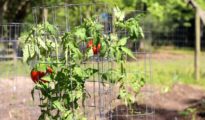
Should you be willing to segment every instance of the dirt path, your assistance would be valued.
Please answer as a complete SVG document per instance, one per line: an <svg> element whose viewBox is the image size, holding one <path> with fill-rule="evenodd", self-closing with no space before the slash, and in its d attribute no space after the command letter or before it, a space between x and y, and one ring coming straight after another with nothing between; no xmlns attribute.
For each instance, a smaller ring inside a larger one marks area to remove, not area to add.
<svg viewBox="0 0 205 120"><path fill-rule="evenodd" d="M37 103L33 102L32 98L30 94L31 88L32 90L33 85L32 81L27 78L23 77L15 77L17 78L5 79L0 79L0 120L37 120L38 116L40 112L38 108Z"/></svg>
<svg viewBox="0 0 205 120"><path fill-rule="evenodd" d="M179 115L179 112L185 110L185 109L198 104L205 98L205 91L195 86L191 86L179 84L175 85L174 85L170 92L164 93L156 92L153 97L152 104L149 104L154 107L155 111L155 116L156 120L188 120L192 118L187 118ZM205 118L197 117L197 120L204 120Z"/></svg>
<svg viewBox="0 0 205 120"><path fill-rule="evenodd" d="M0 120L35 120L37 119L40 112L38 108L37 103L33 102L31 97L30 92L34 84L32 82L29 78L22 77L18 77L14 79L3 79L5 80L0 79ZM158 89L153 87L152 88L154 89L153 98L149 100L146 104L149 106L153 107L155 111L155 120L189 120L179 115L178 112L183 110L191 106L196 104L204 98L205 98L205 91L197 87L185 85L178 84L174 86L172 90L166 93L160 93ZM201 120L205 119L205 118L202 118L198 117L197 120ZM147 89L146 87L143 89Z"/></svg>

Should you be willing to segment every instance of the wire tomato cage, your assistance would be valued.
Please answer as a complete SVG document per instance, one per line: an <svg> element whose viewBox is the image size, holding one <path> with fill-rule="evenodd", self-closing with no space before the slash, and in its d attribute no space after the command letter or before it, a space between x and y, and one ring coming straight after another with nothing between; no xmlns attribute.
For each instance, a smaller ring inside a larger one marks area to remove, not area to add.
<svg viewBox="0 0 205 120"><path fill-rule="evenodd" d="M40 94L41 108L42 114L39 116L44 118L46 113L48 118L58 116L58 119L64 119L115 120L136 120L140 119L147 120L154 119L154 110L151 104L152 96L152 88L147 85L151 79L151 53L146 51L138 51L139 45L141 40L151 40L151 34L149 30L144 30L144 36L142 30L145 29L143 22L143 16L141 11L129 11L125 13L121 12L118 8L112 9L107 4L101 3L89 4L68 4L56 6L46 6L33 8L34 27L31 38L35 40L32 47L34 60L28 63L33 66L45 71L48 66L52 67L55 73L49 74L49 77L45 78L48 82L44 83L40 82L42 86L46 84L45 88L51 95L44 94L41 90ZM126 25L129 29L125 29L122 25ZM131 42L132 37L137 39ZM118 20L117 24L114 23ZM133 28L129 25L133 25Z"/></svg>

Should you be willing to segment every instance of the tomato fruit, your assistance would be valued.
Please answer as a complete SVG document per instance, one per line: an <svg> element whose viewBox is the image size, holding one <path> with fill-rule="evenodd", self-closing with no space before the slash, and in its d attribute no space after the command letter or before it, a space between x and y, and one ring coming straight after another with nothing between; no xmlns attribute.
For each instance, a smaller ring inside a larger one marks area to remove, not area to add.
<svg viewBox="0 0 205 120"><path fill-rule="evenodd" d="M46 75L46 73L41 71L38 71L38 75L40 80L41 81L45 83L49 82L47 81L42 79L40 79Z"/></svg>
<svg viewBox="0 0 205 120"><path fill-rule="evenodd" d="M32 70L30 74L31 78L34 83L38 82L39 78L39 72L34 70Z"/></svg>
<svg viewBox="0 0 205 120"><path fill-rule="evenodd" d="M101 45L99 42L97 46L95 45L93 45L93 40L91 39L87 44L87 48L91 48L91 46L94 54L94 55L98 54L99 50L100 52Z"/></svg>
<svg viewBox="0 0 205 120"><path fill-rule="evenodd" d="M101 45L102 44L98 43L97 48L97 52L99 52L101 47Z"/></svg>
<svg viewBox="0 0 205 120"><path fill-rule="evenodd" d="M53 71L53 69L52 68L48 66L46 70L46 72L51 74Z"/></svg>
<svg viewBox="0 0 205 120"><path fill-rule="evenodd" d="M101 47L100 43L96 46L98 47L94 46L92 48L94 55L98 54L98 52L99 52Z"/></svg>
<svg viewBox="0 0 205 120"><path fill-rule="evenodd" d="M41 71L32 70L30 74L31 78L34 83L36 83L40 80L44 82L46 81L44 80L42 80L40 79L46 75L46 73Z"/></svg>
<svg viewBox="0 0 205 120"><path fill-rule="evenodd" d="M87 48L89 48L93 46L93 40L90 40L87 44Z"/></svg>
<svg viewBox="0 0 205 120"><path fill-rule="evenodd" d="M92 49L94 54L96 55L98 53L96 45L95 47L94 45Z"/></svg>
<svg viewBox="0 0 205 120"><path fill-rule="evenodd" d="M47 74L44 72L38 71L38 75L40 79L41 78L45 76Z"/></svg>

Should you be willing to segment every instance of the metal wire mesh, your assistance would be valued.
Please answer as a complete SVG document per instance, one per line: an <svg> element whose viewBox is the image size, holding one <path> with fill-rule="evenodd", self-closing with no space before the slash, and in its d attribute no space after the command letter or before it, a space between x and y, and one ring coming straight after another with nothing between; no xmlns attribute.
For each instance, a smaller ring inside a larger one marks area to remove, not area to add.
<svg viewBox="0 0 205 120"><path fill-rule="evenodd" d="M158 32L157 34L157 32L153 30L152 32L153 36L152 45L155 46L172 46L181 47L194 48L195 44L195 32L193 28L193 26L191 27L178 27L173 30L174 31L165 32L161 31L163 32ZM201 48L204 49L205 41L205 33L203 29L205 28L203 27L202 26L201 39Z"/></svg>
<svg viewBox="0 0 205 120"><path fill-rule="evenodd" d="M18 46L18 38L20 35L21 28L23 24L16 23L12 23L10 24L0 25L0 35L1 49L0 56L1 60L6 59L15 59L20 56L21 56L20 53Z"/></svg>
<svg viewBox="0 0 205 120"><path fill-rule="evenodd" d="M2 96L0 99L0 119L20 119L24 120L34 118L32 119L37 119L37 116L34 115L39 112L37 107L36 106L38 103L33 102L29 92L33 86L32 81L31 83L30 77L28 80L28 77L30 69L26 64L22 63L22 51L18 40L22 32L27 31L29 30L29 26L28 24L18 23L9 23L11 24L6 24L0 25L0 85L0 95Z"/></svg>
<svg viewBox="0 0 205 120"><path fill-rule="evenodd" d="M127 106L122 103L119 99L113 99L112 104L112 111L109 111L108 116L109 119L114 120L153 120L154 118L154 108L151 106L150 105L153 95L153 91L151 87L147 86L143 88L142 88L139 93L135 94L133 92L133 95L135 95L135 103L132 104ZM133 78L134 73L139 72L144 76L146 82L149 82L151 79L151 54L147 52L135 52L136 56L137 56L138 60L134 60L130 59L126 66L127 66L128 70L129 78L126 80L131 81L132 81L132 76ZM113 92L113 93L115 97L113 98L116 98L118 91L115 89ZM129 90L129 86L127 86L128 88Z"/></svg>

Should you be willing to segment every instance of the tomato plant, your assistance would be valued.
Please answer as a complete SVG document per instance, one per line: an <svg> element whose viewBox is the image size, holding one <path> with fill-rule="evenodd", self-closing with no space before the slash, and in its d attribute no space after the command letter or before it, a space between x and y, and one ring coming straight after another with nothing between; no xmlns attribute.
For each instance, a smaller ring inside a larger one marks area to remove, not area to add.
<svg viewBox="0 0 205 120"><path fill-rule="evenodd" d="M108 34L103 34L103 25L97 21L96 17L85 19L82 25L76 27L70 31L59 35L58 28L52 25L47 22L33 27L27 36L22 36L21 41L23 44L23 60L33 67L31 68L37 70L31 72L31 78L36 84L32 92L32 97L35 90L39 90L41 94L41 105L39 105L41 109L41 114L39 118L40 120L49 119L60 119L64 120L79 119L85 119L83 115L80 111L80 103L84 104L84 100L89 96L85 88L85 81L97 74L105 81L114 84L120 84L119 98L123 100L127 104L134 102L133 96L125 87L129 86L137 93L144 83L144 78L138 73L133 77L131 81L128 82L125 64L127 55L135 59L135 57L132 53L131 50L126 47L128 40L135 40L143 37L143 33L138 21L138 17L129 19L124 21L117 15L119 11L115 13L117 19L115 20L116 29L125 30L131 33L127 36L123 36L119 37L115 32ZM120 69L113 68L103 72L91 67L85 68L82 66L82 62L88 61L90 57L97 54L101 57L110 58L120 65ZM84 44L86 50L82 49L80 45ZM46 71L41 73L37 71Z"/></svg>

